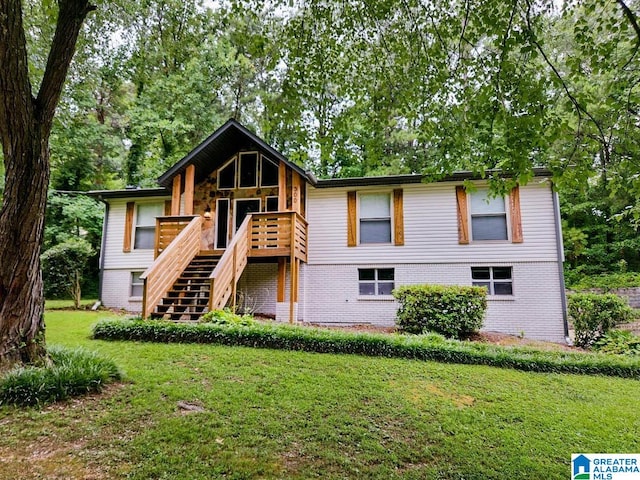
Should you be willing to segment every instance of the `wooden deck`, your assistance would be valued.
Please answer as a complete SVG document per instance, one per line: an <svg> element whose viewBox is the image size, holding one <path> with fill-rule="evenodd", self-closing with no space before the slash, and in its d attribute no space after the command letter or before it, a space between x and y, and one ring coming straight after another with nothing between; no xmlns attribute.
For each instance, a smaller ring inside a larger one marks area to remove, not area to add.
<svg viewBox="0 0 640 480"><path fill-rule="evenodd" d="M235 299L236 285L250 257L289 259L294 269L293 277L297 278L300 261L307 262L307 222L299 213L291 211L283 212L255 213L247 216L226 249L209 277L211 283L209 305L210 310L223 308L230 299ZM201 216L166 216L157 218L155 250L157 258L154 263L142 276L144 280L143 314L146 319L193 258L200 253Z"/></svg>

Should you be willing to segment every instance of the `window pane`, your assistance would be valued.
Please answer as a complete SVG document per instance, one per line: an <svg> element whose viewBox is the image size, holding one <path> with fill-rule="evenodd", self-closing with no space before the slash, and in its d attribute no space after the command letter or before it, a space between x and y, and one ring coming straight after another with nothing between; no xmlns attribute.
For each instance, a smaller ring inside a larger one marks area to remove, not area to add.
<svg viewBox="0 0 640 480"><path fill-rule="evenodd" d="M136 249L153 249L155 241L155 227L136 227L134 247Z"/></svg>
<svg viewBox="0 0 640 480"><path fill-rule="evenodd" d="M218 180L219 184L219 188L230 189L235 188L235 173L236 171L235 158L231 163L221 170L219 172L219 176Z"/></svg>
<svg viewBox="0 0 640 480"><path fill-rule="evenodd" d="M512 295L512 284L511 282L507 283L495 282L494 285L494 294L497 295Z"/></svg>
<svg viewBox="0 0 640 480"><path fill-rule="evenodd" d="M511 273L511 267L493 267L493 278L496 280L501 280L510 279L512 278Z"/></svg>
<svg viewBox="0 0 640 480"><path fill-rule="evenodd" d="M264 157L262 157L261 182L261 186L278 186L278 174L279 172L278 165Z"/></svg>
<svg viewBox="0 0 640 480"><path fill-rule="evenodd" d="M472 267L471 270L472 275L472 279L482 280L486 280L490 279L490 267Z"/></svg>
<svg viewBox="0 0 640 480"><path fill-rule="evenodd" d="M257 186L257 153L251 153L247 154L240 154L240 180L239 187L253 187Z"/></svg>
<svg viewBox="0 0 640 480"><path fill-rule="evenodd" d="M499 216L494 216L472 217L472 232L473 240L507 240L507 234L506 215L501 215Z"/></svg>
<svg viewBox="0 0 640 480"><path fill-rule="evenodd" d="M131 296L134 297L142 297L143 295L143 285L141 284L137 285L132 285L131 290Z"/></svg>
<svg viewBox="0 0 640 480"><path fill-rule="evenodd" d="M360 218L390 218L390 194L360 194Z"/></svg>
<svg viewBox="0 0 640 480"><path fill-rule="evenodd" d="M240 200L236 201L236 224L235 229L237 230L240 226L247 215L251 213L255 213L260 211L260 200L256 199L251 199L249 200Z"/></svg>
<svg viewBox="0 0 640 480"><path fill-rule="evenodd" d="M278 211L278 197L267 197L266 202L266 211L269 212L273 212Z"/></svg>
<svg viewBox="0 0 640 480"><path fill-rule="evenodd" d="M391 295L391 293L394 288L394 283L392 282L379 282L378 285L378 295Z"/></svg>
<svg viewBox="0 0 640 480"><path fill-rule="evenodd" d="M361 220L360 225L360 243L391 243L391 223L389 219L384 220Z"/></svg>
<svg viewBox="0 0 640 480"><path fill-rule="evenodd" d="M155 227L156 221L156 216L162 216L164 212L164 205L159 203L144 203L137 205L137 213L136 226L151 226Z"/></svg>
<svg viewBox="0 0 640 480"><path fill-rule="evenodd" d="M501 213L505 213L505 206L504 197L499 196L489 198L488 189L479 189L471 193L471 202L470 202L472 214L482 214Z"/></svg>
<svg viewBox="0 0 640 480"><path fill-rule="evenodd" d="M490 289L490 283L488 282L472 282L472 285L475 286L482 287L486 288L489 293Z"/></svg>
<svg viewBox="0 0 640 480"><path fill-rule="evenodd" d="M361 282L360 284L359 282L359 294L362 295L375 295L375 285L376 284L372 283Z"/></svg>
<svg viewBox="0 0 640 480"><path fill-rule="evenodd" d="M384 281L393 280L394 280L394 269L378 269L378 280Z"/></svg>
<svg viewBox="0 0 640 480"><path fill-rule="evenodd" d="M374 269L360 269L358 270L359 276L359 280L367 280L371 281L375 280L375 273Z"/></svg>

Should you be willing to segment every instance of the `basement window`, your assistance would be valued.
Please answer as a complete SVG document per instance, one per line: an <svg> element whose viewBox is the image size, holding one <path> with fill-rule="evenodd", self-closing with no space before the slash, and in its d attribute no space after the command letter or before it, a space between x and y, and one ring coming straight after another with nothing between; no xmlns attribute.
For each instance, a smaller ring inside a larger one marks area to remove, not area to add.
<svg viewBox="0 0 640 480"><path fill-rule="evenodd" d="M512 267L471 267L472 281L472 285L475 286L485 287L487 290L489 295L513 295Z"/></svg>
<svg viewBox="0 0 640 480"><path fill-rule="evenodd" d="M389 296L394 288L394 268L373 268L371 269L358 269L359 285L359 295L364 296Z"/></svg>

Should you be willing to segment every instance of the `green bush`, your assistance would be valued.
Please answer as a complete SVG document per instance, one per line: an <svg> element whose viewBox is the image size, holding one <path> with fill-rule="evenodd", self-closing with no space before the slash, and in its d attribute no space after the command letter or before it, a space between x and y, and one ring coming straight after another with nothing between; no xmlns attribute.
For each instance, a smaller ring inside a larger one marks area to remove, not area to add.
<svg viewBox="0 0 640 480"><path fill-rule="evenodd" d="M569 296L568 301L569 315L575 331L575 345L585 348L589 348L601 337L617 325L631 321L634 315L633 311L621 297L611 294L576 293Z"/></svg>
<svg viewBox="0 0 640 480"><path fill-rule="evenodd" d="M239 315L235 313L228 308L221 310L215 310L207 313L201 317L200 322L217 324L220 325L251 325L255 324L254 318L250 315Z"/></svg>
<svg viewBox="0 0 640 480"><path fill-rule="evenodd" d="M45 298L59 298L69 295L74 301L75 308L79 308L80 304L85 275L89 269L89 260L96 254L87 241L80 238L72 238L49 249L41 255Z"/></svg>
<svg viewBox="0 0 640 480"><path fill-rule="evenodd" d="M606 291L619 288L627 288L640 287L640 272L634 272L607 273L590 275L585 275L580 273L569 272L565 276L566 282L569 289L577 291L586 290L596 288Z"/></svg>
<svg viewBox="0 0 640 480"><path fill-rule="evenodd" d="M413 285L400 287L393 292L394 297L399 301L400 305L398 309L396 323L400 331L408 333L419 334L430 331L442 334L450 338L461 338L481 329L487 304L486 299L486 289L479 287L431 285Z"/></svg>
<svg viewBox="0 0 640 480"><path fill-rule="evenodd" d="M610 330L594 344L594 349L602 353L613 354L617 354L640 355L640 337L629 331L621 330Z"/></svg>
<svg viewBox="0 0 640 480"><path fill-rule="evenodd" d="M6 404L24 406L47 404L91 392L100 392L104 385L122 378L121 372L112 361L100 357L96 354L82 349L69 349L53 346L47 349L53 365L45 367L22 367L12 370L0 378L0 405Z"/></svg>
<svg viewBox="0 0 640 480"><path fill-rule="evenodd" d="M108 320L97 323L93 331L93 338L108 340L124 340L175 343L203 343L337 354L356 354L372 356L406 358L420 360L430 360L451 363L487 365L526 371L606 375L640 379L640 359L629 357L618 357L592 353L576 353L560 351L541 351L532 349L508 347L447 339L438 334L414 335L395 335L358 332L346 332L272 323L268 324L257 323L248 326L199 323L180 323L157 321Z"/></svg>

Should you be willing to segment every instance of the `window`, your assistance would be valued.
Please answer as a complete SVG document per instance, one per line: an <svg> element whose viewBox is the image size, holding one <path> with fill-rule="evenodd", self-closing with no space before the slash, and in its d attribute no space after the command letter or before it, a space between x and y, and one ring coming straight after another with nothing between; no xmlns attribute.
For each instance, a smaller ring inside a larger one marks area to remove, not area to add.
<svg viewBox="0 0 640 480"><path fill-rule="evenodd" d="M257 187L257 175L258 155L255 151L251 153L244 153L240 154L239 169L240 173L239 178L239 188L253 188Z"/></svg>
<svg viewBox="0 0 640 480"><path fill-rule="evenodd" d="M490 197L488 189L484 188L471 192L470 199L471 223L472 239L476 241L481 240L508 240L507 225L507 220L504 197Z"/></svg>
<svg viewBox="0 0 640 480"><path fill-rule="evenodd" d="M360 244L377 243L391 243L391 217L390 194L386 193L377 193L373 194L359 194L360 207L359 211L360 231Z"/></svg>
<svg viewBox="0 0 640 480"><path fill-rule="evenodd" d="M155 244L155 236L156 216L162 216L164 212L164 203L144 203L142 204L137 204L136 221L134 239L134 249L153 249Z"/></svg>
<svg viewBox="0 0 640 480"><path fill-rule="evenodd" d="M235 201L235 230L237 231L248 214L260 212L261 208L261 203L260 199L239 199Z"/></svg>
<svg viewBox="0 0 640 480"><path fill-rule="evenodd" d="M277 212L279 208L279 198L276 196L270 196L266 197L266 211L269 212Z"/></svg>
<svg viewBox="0 0 640 480"><path fill-rule="evenodd" d="M261 155L261 181L260 183L262 187L269 187L278 186L279 169L278 165L273 162L265 157Z"/></svg>
<svg viewBox="0 0 640 480"><path fill-rule="evenodd" d="M370 296L391 295L391 293L394 288L394 268L387 268L385 269L358 269L359 285L359 295L364 296Z"/></svg>
<svg viewBox="0 0 640 480"><path fill-rule="evenodd" d="M512 271L512 267L471 267L472 283L473 286L479 286L487 288L488 294L491 295L513 295Z"/></svg>
<svg viewBox="0 0 640 480"><path fill-rule="evenodd" d="M131 272L131 280L130 297L143 297L143 291L144 285L143 280L139 278L144 272Z"/></svg>
<svg viewBox="0 0 640 480"><path fill-rule="evenodd" d="M224 166L219 170L218 177L218 189L234 189L235 187L236 167L235 156L228 164Z"/></svg>

